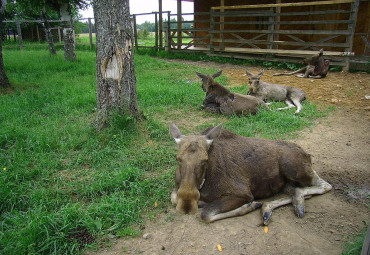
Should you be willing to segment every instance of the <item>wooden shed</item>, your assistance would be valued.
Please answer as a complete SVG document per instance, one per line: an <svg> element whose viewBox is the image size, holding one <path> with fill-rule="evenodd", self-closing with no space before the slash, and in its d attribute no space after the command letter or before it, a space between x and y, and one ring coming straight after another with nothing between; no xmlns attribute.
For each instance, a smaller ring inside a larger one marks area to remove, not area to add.
<svg viewBox="0 0 370 255"><path fill-rule="evenodd" d="M184 0L194 3L194 14L181 13L181 0L178 1L178 14L167 14L178 19L175 28L167 27L166 45L168 50L197 50L204 51L209 54L245 58L285 61L301 61L302 57L315 53L319 48L324 48L325 54L336 64L348 68L350 59L361 58L368 62L369 52L370 12L370 2L361 0L304 0L304 2L291 0ZM182 29L182 23L193 22L193 29ZM183 21L184 15L194 15L194 20ZM185 40L186 35L191 35L191 40Z"/></svg>

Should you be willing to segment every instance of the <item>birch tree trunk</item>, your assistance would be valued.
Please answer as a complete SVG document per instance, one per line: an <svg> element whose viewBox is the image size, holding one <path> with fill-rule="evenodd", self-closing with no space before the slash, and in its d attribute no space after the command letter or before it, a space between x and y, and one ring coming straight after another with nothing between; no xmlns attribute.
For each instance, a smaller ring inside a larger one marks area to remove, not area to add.
<svg viewBox="0 0 370 255"><path fill-rule="evenodd" d="M3 62L2 47L2 41L3 33L2 35L3 29L3 25L4 13L6 5L6 1L4 0L0 0L0 86L1 88L5 88L10 87L10 84L7 76L6 75Z"/></svg>
<svg viewBox="0 0 370 255"><path fill-rule="evenodd" d="M133 34L129 11L129 0L94 0L94 12L96 31L96 67L97 89L97 113L96 122L98 130L108 125L110 113L115 110L118 110L120 114L136 118L140 117L137 100L136 80L134 64L133 45Z"/></svg>
<svg viewBox="0 0 370 255"><path fill-rule="evenodd" d="M64 59L67 61L71 61L76 59L75 42L75 36L73 27L71 22L66 21L64 24L63 28L63 32L64 50Z"/></svg>
<svg viewBox="0 0 370 255"><path fill-rule="evenodd" d="M75 40L75 35L73 27L72 19L68 5L69 4L64 4L61 8L60 12L61 14L61 18L64 22L63 29L64 52L64 59L67 61L71 61L76 59Z"/></svg>

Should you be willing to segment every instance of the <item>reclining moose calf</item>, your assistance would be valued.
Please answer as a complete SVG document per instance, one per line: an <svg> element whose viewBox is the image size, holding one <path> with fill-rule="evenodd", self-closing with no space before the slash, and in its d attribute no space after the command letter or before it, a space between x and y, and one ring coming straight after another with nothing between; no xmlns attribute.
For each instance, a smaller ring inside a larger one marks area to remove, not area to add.
<svg viewBox="0 0 370 255"><path fill-rule="evenodd" d="M264 71L260 72L258 75L254 75L247 71L246 73L249 77L249 81L250 87L247 93L248 95L252 95L265 101L279 101L284 102L289 106L282 108L278 108L278 110L283 110L295 107L297 107L295 114L299 114L302 108L301 102L306 99L305 92L298 88L265 82L260 80L262 76Z"/></svg>
<svg viewBox="0 0 370 255"><path fill-rule="evenodd" d="M170 125L170 133L178 145L177 159L178 163L175 176L175 182L178 188L171 195L171 200L176 206L177 211L185 213L196 213L199 207L203 207L201 214L202 221L210 222L236 216L241 216L262 206L263 223L267 225L274 209L281 206L292 203L297 217L304 217L304 200L314 194L323 194L331 190L331 185L319 177L312 168L310 155L304 152L299 146L287 142L239 136L227 130L222 130L222 124L205 130L199 135L192 135L184 136L174 123ZM291 195L280 199L264 203L254 201L258 199L262 199L270 197L283 191Z"/></svg>
<svg viewBox="0 0 370 255"><path fill-rule="evenodd" d="M257 114L259 110L263 107L267 109L267 105L262 100L252 96L248 95L243 95L238 93L234 93L230 91L226 88L220 84L214 81L214 78L219 77L223 71L220 71L212 75L206 75L196 72L198 76L202 79L202 87L204 92L206 92L206 97L203 102L203 106L208 110L212 112L220 112L226 115L230 115L234 113L238 115L245 114Z"/></svg>
<svg viewBox="0 0 370 255"><path fill-rule="evenodd" d="M323 49L321 49L318 54L316 54L310 57L303 60L303 62L306 66L296 71L289 73L276 73L272 75L277 76L288 75L288 76L296 74L297 77L304 78L312 78L316 79L325 78L329 70L330 65L330 61L323 58Z"/></svg>

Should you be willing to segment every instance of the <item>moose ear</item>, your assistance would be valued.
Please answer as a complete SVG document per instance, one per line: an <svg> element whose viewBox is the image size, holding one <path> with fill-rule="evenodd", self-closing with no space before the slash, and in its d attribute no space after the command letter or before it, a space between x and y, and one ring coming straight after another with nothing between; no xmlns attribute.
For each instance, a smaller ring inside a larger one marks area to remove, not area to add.
<svg viewBox="0 0 370 255"><path fill-rule="evenodd" d="M216 78L220 76L222 72L222 70L220 70L220 71L212 75L213 78Z"/></svg>
<svg viewBox="0 0 370 255"><path fill-rule="evenodd" d="M258 78L262 78L260 77L263 75L264 71L264 69L258 74Z"/></svg>
<svg viewBox="0 0 370 255"><path fill-rule="evenodd" d="M181 133L181 132L178 128L173 122L170 126L170 133L171 135L175 140L177 144L180 143L181 140L183 136Z"/></svg>
<svg viewBox="0 0 370 255"><path fill-rule="evenodd" d="M246 74L250 77L252 77L252 74L247 70L246 69Z"/></svg>
<svg viewBox="0 0 370 255"><path fill-rule="evenodd" d="M220 135L223 123L220 124L209 131L205 136L206 139L209 145L210 144L212 143L214 138L218 137Z"/></svg>
<svg viewBox="0 0 370 255"><path fill-rule="evenodd" d="M323 49L324 48L320 49L319 54L319 56L322 56L324 51Z"/></svg>
<svg viewBox="0 0 370 255"><path fill-rule="evenodd" d="M196 72L197 75L202 79L203 79L207 76L201 73L197 72Z"/></svg>

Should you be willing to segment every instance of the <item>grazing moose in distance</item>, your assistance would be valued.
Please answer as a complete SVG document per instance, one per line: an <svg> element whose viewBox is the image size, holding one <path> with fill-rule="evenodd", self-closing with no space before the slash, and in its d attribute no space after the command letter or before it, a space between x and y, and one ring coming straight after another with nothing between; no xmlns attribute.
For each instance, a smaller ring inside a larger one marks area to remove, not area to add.
<svg viewBox="0 0 370 255"><path fill-rule="evenodd" d="M295 114L299 114L302 108L301 102L306 99L305 92L298 88L265 82L260 80L264 72L264 70L257 75L252 74L246 70L246 74L248 75L250 87L247 93L248 95L252 95L265 101L279 101L284 102L289 106L282 108L278 108L278 110L283 110L295 107L297 107Z"/></svg>
<svg viewBox="0 0 370 255"><path fill-rule="evenodd" d="M207 75L197 72L196 73L202 80L202 87L204 92L206 92L206 97L203 103L203 107L212 112L220 112L226 115L230 115L234 113L238 115L245 114L257 114L260 108L264 107L268 109L266 104L262 100L252 96L239 94L240 93L234 93L230 91L226 88L220 84L214 81L214 78L219 77L223 71L220 71L212 75Z"/></svg>
<svg viewBox="0 0 370 255"><path fill-rule="evenodd" d="M178 163L175 176L175 181L177 188L171 195L171 202L176 205L176 210L187 214L197 212L198 206L203 208L201 214L201 219L207 222L211 222L231 217L243 215L256 209L262 207L263 224L267 225L274 209L281 206L292 203L297 217L304 217L304 200L315 194L323 194L331 190L332 186L318 176L312 168L310 155L304 152L302 148L292 143L265 139L239 136L227 130L222 130L222 124L215 127L204 130L201 134L184 136L174 123L170 125L170 133L178 145L177 159ZM270 197L284 191L291 196L268 202L262 203L254 200Z"/></svg>
<svg viewBox="0 0 370 255"><path fill-rule="evenodd" d="M296 71L289 73L277 73L273 74L274 76L291 75L298 74L295 76L302 78L312 78L317 79L326 77L327 74L329 70L330 62L329 60L325 60L323 56L323 49L321 49L318 54L316 54L308 58L304 59L303 63L307 66L300 69Z"/></svg>

